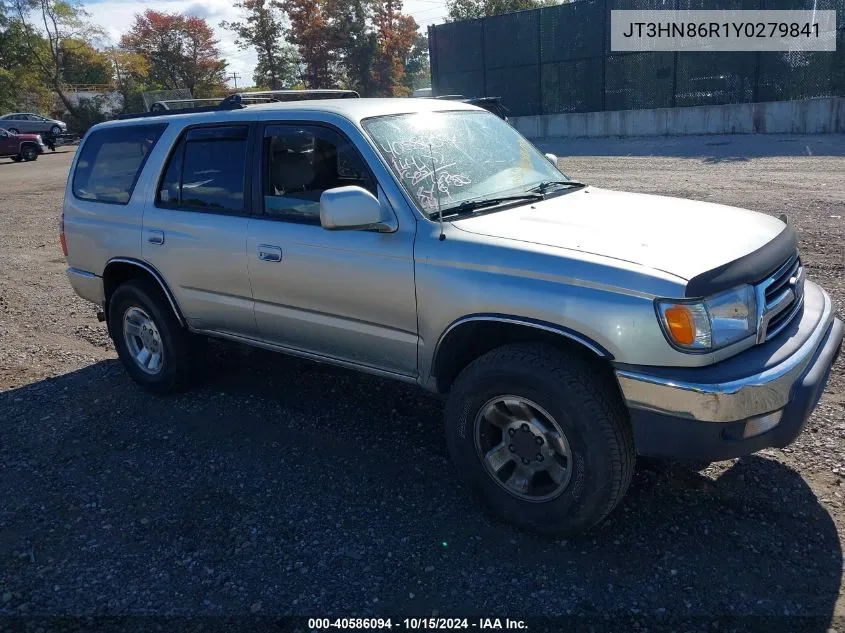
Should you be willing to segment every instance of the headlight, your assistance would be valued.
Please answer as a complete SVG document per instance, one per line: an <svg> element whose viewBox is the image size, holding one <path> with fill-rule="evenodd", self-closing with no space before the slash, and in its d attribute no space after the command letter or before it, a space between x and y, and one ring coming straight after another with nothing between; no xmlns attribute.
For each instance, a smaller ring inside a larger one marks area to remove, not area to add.
<svg viewBox="0 0 845 633"><path fill-rule="evenodd" d="M756 332L757 313L755 293L752 286L744 285L700 301L657 300L656 304L658 316L665 335L671 344L684 350L705 352L716 350L749 337Z"/></svg>

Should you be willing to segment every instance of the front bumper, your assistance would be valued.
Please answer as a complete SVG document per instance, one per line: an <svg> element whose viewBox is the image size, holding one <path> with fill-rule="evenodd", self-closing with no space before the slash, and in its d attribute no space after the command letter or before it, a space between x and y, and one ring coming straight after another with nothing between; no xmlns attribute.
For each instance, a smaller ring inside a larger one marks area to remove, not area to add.
<svg viewBox="0 0 845 633"><path fill-rule="evenodd" d="M800 318L774 339L712 366L699 368L648 368L617 365L616 373L624 397L629 407L637 451L640 455L664 458L718 460L742 456L767 447L784 447L797 437L822 394L833 364L841 349L845 326L834 316L831 300L823 290L811 282L807 282L803 311Z"/></svg>

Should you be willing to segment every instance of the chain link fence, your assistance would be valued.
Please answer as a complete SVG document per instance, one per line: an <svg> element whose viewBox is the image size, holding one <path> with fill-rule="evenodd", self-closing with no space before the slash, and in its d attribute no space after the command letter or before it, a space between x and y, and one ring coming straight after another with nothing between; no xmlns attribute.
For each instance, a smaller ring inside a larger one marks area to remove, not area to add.
<svg viewBox="0 0 845 633"><path fill-rule="evenodd" d="M578 0L563 4L480 19L449 23L428 27L433 91L434 95L499 96L512 116L774 101L845 95L845 0ZM610 11L616 9L645 10L667 9L698 10L742 9L749 10L837 10L836 52L612 52L610 45Z"/></svg>

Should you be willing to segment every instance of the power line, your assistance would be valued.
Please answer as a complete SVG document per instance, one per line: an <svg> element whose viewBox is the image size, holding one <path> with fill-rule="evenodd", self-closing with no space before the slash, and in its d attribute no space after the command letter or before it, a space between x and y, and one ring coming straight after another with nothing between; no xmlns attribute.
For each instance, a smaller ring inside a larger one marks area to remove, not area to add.
<svg viewBox="0 0 845 633"><path fill-rule="evenodd" d="M418 11L413 12L408 15L414 16L423 13L440 10L444 10L448 11L448 7L444 5L432 7Z"/></svg>
<svg viewBox="0 0 845 633"><path fill-rule="evenodd" d="M233 72L232 74L227 77L227 79L231 78L234 82L234 88L237 89L237 79L242 77L237 74L237 72Z"/></svg>

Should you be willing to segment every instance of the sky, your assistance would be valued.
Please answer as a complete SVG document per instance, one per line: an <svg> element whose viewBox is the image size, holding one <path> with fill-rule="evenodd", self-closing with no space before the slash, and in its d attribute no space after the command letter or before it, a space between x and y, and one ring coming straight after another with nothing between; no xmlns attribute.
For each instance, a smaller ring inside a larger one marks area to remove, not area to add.
<svg viewBox="0 0 845 633"><path fill-rule="evenodd" d="M228 62L227 74L238 74L237 87L252 85L252 75L256 60L255 52L251 49L244 51L235 46L233 32L218 27L221 21L231 21L239 19L239 11L233 7L233 0L146 0L142 3L130 0L109 0L95 1L89 0L84 4L93 21L103 27L112 42L117 43L122 33L128 29L136 13L149 9L158 11L179 12L205 18L215 31L222 57ZM403 8L404 12L412 15L420 26L421 33L425 33L427 25L442 22L447 12L445 0L405 0ZM228 85L235 87L235 79L230 77Z"/></svg>

